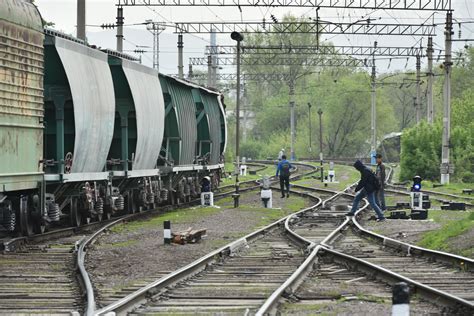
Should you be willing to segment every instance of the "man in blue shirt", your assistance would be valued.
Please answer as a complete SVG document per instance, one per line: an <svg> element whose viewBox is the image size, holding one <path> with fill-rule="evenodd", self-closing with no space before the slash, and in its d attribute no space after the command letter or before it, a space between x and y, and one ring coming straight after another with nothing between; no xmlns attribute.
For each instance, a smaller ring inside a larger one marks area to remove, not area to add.
<svg viewBox="0 0 474 316"><path fill-rule="evenodd" d="M281 192L281 198L285 198L285 193L286 191L286 196L288 199L289 195L289 191L290 185L289 181L290 175L290 169L293 167L287 159L286 155L282 155L282 159L278 164L276 173L276 177L278 177L279 176ZM286 186L286 190L285 192L285 188Z"/></svg>

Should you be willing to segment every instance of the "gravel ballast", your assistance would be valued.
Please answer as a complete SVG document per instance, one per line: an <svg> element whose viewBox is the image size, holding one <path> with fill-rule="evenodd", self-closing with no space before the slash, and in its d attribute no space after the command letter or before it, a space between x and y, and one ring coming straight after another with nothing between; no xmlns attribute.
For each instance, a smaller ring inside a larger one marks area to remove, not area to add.
<svg viewBox="0 0 474 316"><path fill-rule="evenodd" d="M110 231L101 236L88 252L86 260L86 266L98 294L99 305L104 305L134 289L179 268L224 245L288 214L315 203L308 199L303 199L295 195L281 199L279 191L273 191L273 207L281 210L271 210L262 208L258 191L242 194L240 200L240 208L234 210L232 198L226 198L214 203L221 208L210 208L192 207L162 214L147 220L131 222L116 226ZM180 231L192 227L196 229L207 228L207 236L198 243L181 245L173 244L165 246L163 238L163 223L165 219L171 221L171 227L173 231ZM129 286L125 292L116 293Z"/></svg>

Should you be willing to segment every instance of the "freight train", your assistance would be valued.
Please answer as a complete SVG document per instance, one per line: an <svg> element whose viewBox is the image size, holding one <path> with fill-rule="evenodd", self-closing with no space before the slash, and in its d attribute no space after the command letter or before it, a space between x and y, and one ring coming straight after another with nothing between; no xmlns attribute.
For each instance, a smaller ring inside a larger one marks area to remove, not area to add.
<svg viewBox="0 0 474 316"><path fill-rule="evenodd" d="M109 50L101 50L73 37L55 31L43 29L41 17L36 7L27 0L1 0L0 8L0 231L26 235L42 233L51 225L64 225L79 226L90 221L99 221L119 213L131 213L154 208L159 205L180 203L200 194L200 179L209 175L216 186L223 167L223 155L226 145L226 123L223 96L219 93L179 79L160 74L155 70L140 64L130 56Z"/></svg>

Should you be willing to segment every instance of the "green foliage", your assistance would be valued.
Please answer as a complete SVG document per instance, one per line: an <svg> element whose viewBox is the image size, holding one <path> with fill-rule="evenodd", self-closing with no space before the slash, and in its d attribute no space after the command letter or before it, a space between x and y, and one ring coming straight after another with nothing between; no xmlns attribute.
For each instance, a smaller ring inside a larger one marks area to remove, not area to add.
<svg viewBox="0 0 474 316"><path fill-rule="evenodd" d="M439 119L434 125L430 126L424 122L405 131L402 137L401 179L406 180L412 178L416 173L426 179L434 180L438 179L440 171L439 171L441 151L441 145L442 125ZM463 182L474 182L474 89L471 88L465 91L460 97L453 100L452 105L451 153L451 155L455 168L454 179Z"/></svg>
<svg viewBox="0 0 474 316"><path fill-rule="evenodd" d="M429 179L433 180L439 176L439 172L441 149L441 134L442 128L440 122L430 125L425 122L423 122L418 125L405 131L401 139L401 151L402 153L400 162L401 166L400 180L411 180L413 176L418 175L425 179Z"/></svg>
<svg viewBox="0 0 474 316"><path fill-rule="evenodd" d="M455 167L454 180L465 182L474 182L474 67L474 48L468 48L463 53L466 61L464 65L454 65L452 72L452 96L451 119L451 139L450 144L452 161ZM402 138L401 176L402 180L410 179L413 175L418 174L426 179L437 180L439 176L439 170L441 151L441 141L442 129L441 116L439 113L437 121L432 127L423 123L404 131ZM438 105L438 112L441 107L442 101L439 97L442 87L442 80L438 79L435 88L435 94L439 96L434 100Z"/></svg>

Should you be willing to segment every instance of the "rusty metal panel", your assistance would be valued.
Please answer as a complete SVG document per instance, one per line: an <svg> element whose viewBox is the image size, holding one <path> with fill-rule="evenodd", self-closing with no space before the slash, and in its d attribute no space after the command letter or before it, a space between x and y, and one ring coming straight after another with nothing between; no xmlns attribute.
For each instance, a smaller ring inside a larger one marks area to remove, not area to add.
<svg viewBox="0 0 474 316"><path fill-rule="evenodd" d="M42 159L43 139L43 42L43 34L35 29L41 28L41 19L35 7L22 1L2 0L0 6L0 73L0 192L31 189L37 188L38 184L42 177L42 165L38 162ZM28 28L21 25L30 26Z"/></svg>
<svg viewBox="0 0 474 316"><path fill-rule="evenodd" d="M0 20L4 20L12 23L18 26L22 26L32 31L34 30L39 32L43 32L42 20L40 14L37 9L30 1L22 0L0 0Z"/></svg>
<svg viewBox="0 0 474 316"><path fill-rule="evenodd" d="M122 60L122 66L130 88L134 102L137 122L137 142L134 161L133 160L132 170L138 170L155 169L160 152L164 133L164 122L165 118L164 101L163 95L157 71L155 70L127 60Z"/></svg>
<svg viewBox="0 0 474 316"><path fill-rule="evenodd" d="M59 55L67 76L73 101L74 110L75 138L72 168L71 173L96 172L103 172L113 135L115 112L115 98L112 78L108 63L107 54L72 41L58 37L55 37L55 43L56 49Z"/></svg>

